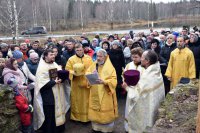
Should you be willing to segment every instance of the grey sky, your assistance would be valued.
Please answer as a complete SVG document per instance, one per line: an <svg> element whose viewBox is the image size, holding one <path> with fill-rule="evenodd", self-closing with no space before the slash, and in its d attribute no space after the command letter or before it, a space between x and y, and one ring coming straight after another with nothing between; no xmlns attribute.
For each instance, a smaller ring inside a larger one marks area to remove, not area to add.
<svg viewBox="0 0 200 133"><path fill-rule="evenodd" d="M173 2L179 2L181 0L151 0L156 3L162 2L164 3ZM139 0L141 1L145 1L150 2L150 0Z"/></svg>
<svg viewBox="0 0 200 133"><path fill-rule="evenodd" d="M156 3L162 2L164 3L173 2L177 2L181 0L151 0ZM150 0L138 0L141 1L145 1L150 2ZM111 0L106 0L109 1ZM112 0L114 1L116 0ZM94 1L95 0L93 0L93 1ZM104 0L102 0L102 1L103 1Z"/></svg>

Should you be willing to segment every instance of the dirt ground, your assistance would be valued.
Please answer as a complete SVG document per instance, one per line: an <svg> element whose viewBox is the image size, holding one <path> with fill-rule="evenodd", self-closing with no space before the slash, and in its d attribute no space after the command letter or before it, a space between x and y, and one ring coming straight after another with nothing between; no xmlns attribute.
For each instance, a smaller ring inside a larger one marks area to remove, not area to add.
<svg viewBox="0 0 200 133"><path fill-rule="evenodd" d="M92 131L91 123L90 122L85 124L78 122L71 121L69 117L70 117L70 113L68 111L67 118L67 119L65 127L66 129L65 128L65 133L91 133ZM113 133L125 133L124 124L124 120L125 108L126 98L121 98L119 99L118 100L118 106L119 114L119 118L116 120L114 129Z"/></svg>

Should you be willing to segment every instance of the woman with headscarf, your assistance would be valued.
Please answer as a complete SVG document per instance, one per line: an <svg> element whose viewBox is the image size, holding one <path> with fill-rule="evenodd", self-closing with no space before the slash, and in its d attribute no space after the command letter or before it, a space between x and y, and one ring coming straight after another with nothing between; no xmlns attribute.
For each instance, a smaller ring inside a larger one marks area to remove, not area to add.
<svg viewBox="0 0 200 133"><path fill-rule="evenodd" d="M117 77L117 86L116 91L118 99L119 98L121 94L119 94L123 92L123 89L121 88L122 80L122 70L125 66L125 62L124 55L122 49L122 47L119 41L115 40L116 41L113 41L111 49L109 53L109 55L111 62L114 67L116 71Z"/></svg>
<svg viewBox="0 0 200 133"><path fill-rule="evenodd" d="M23 75L21 75L20 71L18 68L18 64L16 59L12 58L11 58L6 62L5 67L2 74L4 77L4 84L6 84L13 88L14 94L15 104L19 112L20 117L22 126L22 133L31 133L33 132L32 121L32 116L33 108L31 104L29 104L29 99L28 90L27 92L28 87L25 85L24 84L22 79Z"/></svg>

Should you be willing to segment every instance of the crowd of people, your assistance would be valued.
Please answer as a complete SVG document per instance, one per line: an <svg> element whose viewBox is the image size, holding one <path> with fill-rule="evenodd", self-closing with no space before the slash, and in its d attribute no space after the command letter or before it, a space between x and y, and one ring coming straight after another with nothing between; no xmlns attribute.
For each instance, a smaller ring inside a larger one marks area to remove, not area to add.
<svg viewBox="0 0 200 133"><path fill-rule="evenodd" d="M118 116L118 108L117 99L122 98L126 98L126 102L124 126L126 132L133 133L141 133L145 131L147 127L152 127L155 121L156 113L160 104L164 99L166 94L174 88L179 82L186 83L191 79L199 78L200 62L200 34L198 30L189 32L188 28L184 28L179 32L163 31L159 32L151 30L147 35L143 32L135 33L132 31L119 37L119 34L101 36L97 34L91 41L84 32L78 39L70 38L63 41L58 41L54 38L49 37L45 43L41 44L39 40L31 41L27 39L18 45L12 44L7 44L0 40L0 71L1 75L0 80L0 84L6 84L13 88L15 102L21 119L21 131L24 133L32 133L36 131L40 131L46 133L59 133L64 132L66 120L65 117L70 108L70 119L74 121L85 123L91 122L92 126L92 132L112 132L114 127L114 123ZM140 79L137 83L133 77L126 77L125 74L128 70L138 70ZM87 74L93 74L97 73L99 77L94 85L91 85L86 77ZM63 75L69 75L68 78L58 78L58 75L52 75L53 70L58 71L62 71ZM134 85L127 82L136 82Z"/></svg>

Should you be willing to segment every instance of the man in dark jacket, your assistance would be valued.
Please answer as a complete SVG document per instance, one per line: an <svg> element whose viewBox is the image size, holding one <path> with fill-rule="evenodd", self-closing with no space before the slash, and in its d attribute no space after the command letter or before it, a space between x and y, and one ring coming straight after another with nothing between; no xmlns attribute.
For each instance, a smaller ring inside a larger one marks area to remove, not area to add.
<svg viewBox="0 0 200 133"><path fill-rule="evenodd" d="M38 53L38 54L40 58L43 52L43 48L42 50L39 46L39 41L36 41L32 43L31 48L32 49L37 53Z"/></svg>
<svg viewBox="0 0 200 133"><path fill-rule="evenodd" d="M71 56L75 55L75 49L74 51L75 41L72 39L68 40L66 40L64 44L65 50L63 51L63 55L66 59L65 65L66 63Z"/></svg>

